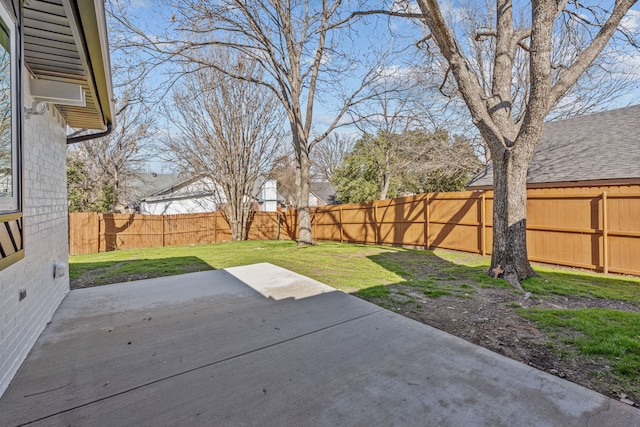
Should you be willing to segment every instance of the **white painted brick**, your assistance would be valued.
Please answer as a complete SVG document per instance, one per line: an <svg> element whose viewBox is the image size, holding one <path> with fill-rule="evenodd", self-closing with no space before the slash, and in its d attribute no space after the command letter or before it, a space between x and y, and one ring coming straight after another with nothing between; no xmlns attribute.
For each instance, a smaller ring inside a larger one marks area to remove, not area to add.
<svg viewBox="0 0 640 427"><path fill-rule="evenodd" d="M53 280L53 262L68 264L67 200L66 191L66 144L64 123L59 119L60 115L51 110L42 116L32 116L24 121L23 162L24 230L25 258L0 272L0 396L4 392L26 356L69 289L68 276ZM27 298L18 302L19 289L27 289ZM30 102L27 95L25 102Z"/></svg>

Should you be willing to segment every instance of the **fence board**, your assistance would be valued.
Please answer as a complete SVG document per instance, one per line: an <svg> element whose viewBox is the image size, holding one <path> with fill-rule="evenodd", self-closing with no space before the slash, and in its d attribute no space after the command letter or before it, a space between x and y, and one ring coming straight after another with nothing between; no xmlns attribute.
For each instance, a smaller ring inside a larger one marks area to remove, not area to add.
<svg viewBox="0 0 640 427"><path fill-rule="evenodd" d="M340 228L335 224L339 224L340 218L340 209L336 206L325 206L323 207L319 207L314 210L313 221L314 238L318 240L333 241L340 241Z"/></svg>
<svg viewBox="0 0 640 427"><path fill-rule="evenodd" d="M99 228L98 213L73 213L69 215L69 254L74 255L97 253L99 250Z"/></svg>
<svg viewBox="0 0 640 427"><path fill-rule="evenodd" d="M153 247L163 246L163 235L162 231L163 223L163 217L131 214L99 214L99 251L108 251L118 249L129 249Z"/></svg>
<svg viewBox="0 0 640 427"><path fill-rule="evenodd" d="M640 237L620 236L613 235L609 237L609 271L612 272L637 275L640 274L639 270L640 242Z"/></svg>
<svg viewBox="0 0 640 427"><path fill-rule="evenodd" d="M163 217L164 222L163 231L164 235L163 246L175 246L193 244L203 244L216 242L216 229L215 222L220 214L214 213L213 215L209 214L195 214L185 218L181 215L167 215Z"/></svg>
<svg viewBox="0 0 640 427"><path fill-rule="evenodd" d="M248 240L272 240L278 238L279 226L280 223L278 219L280 214L268 212L269 213L254 214L248 225Z"/></svg>

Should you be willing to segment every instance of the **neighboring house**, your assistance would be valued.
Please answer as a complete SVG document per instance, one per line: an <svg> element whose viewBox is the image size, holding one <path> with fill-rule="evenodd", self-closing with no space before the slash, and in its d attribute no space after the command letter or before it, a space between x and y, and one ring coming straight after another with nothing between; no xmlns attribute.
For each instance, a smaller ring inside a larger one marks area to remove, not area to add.
<svg viewBox="0 0 640 427"><path fill-rule="evenodd" d="M568 119L545 123L543 135L530 163L527 178L527 187L531 189L566 188L576 191L640 192L640 131L638 125L640 121L640 105L580 116ZM483 190L492 189L493 185L492 167L490 163L487 168L473 178L467 186L467 190Z"/></svg>
<svg viewBox="0 0 640 427"><path fill-rule="evenodd" d="M316 181L310 183L309 207L315 207L328 205L336 203L335 197L336 193L335 187L328 182Z"/></svg>
<svg viewBox="0 0 640 427"><path fill-rule="evenodd" d="M191 213L214 212L222 205L227 203L227 199L222 189L209 178L200 176L188 179L143 198L140 202L140 213L151 215L162 215ZM278 206L277 184L275 180L257 180L252 193L253 200L258 203L261 211L276 211Z"/></svg>
<svg viewBox="0 0 640 427"><path fill-rule="evenodd" d="M108 133L112 127L113 117L111 79L107 36L103 1L56 0L38 1L0 0L0 182L3 187L0 196L0 396L4 392L18 369L61 301L69 291L68 258L68 223L66 177L66 145ZM67 127L101 130L93 135L73 138L65 136Z"/></svg>
<svg viewBox="0 0 640 427"><path fill-rule="evenodd" d="M138 212L140 207L140 200L149 195L154 194L162 190L173 186L182 181L181 175L177 174L145 173L138 173L128 179L124 187L124 201L125 205L119 205L114 209L117 211L133 213Z"/></svg>
<svg viewBox="0 0 640 427"><path fill-rule="evenodd" d="M140 213L150 215L163 215L208 212L215 212L218 204L226 202L223 194L219 193L213 184L213 181L205 177L195 177L177 183L167 188L164 188L142 199L140 203Z"/></svg>
<svg viewBox="0 0 640 427"><path fill-rule="evenodd" d="M267 180L262 182L260 189L260 194L258 198L258 202L261 206L260 210L266 212L276 212L285 199L278 194L277 185L277 181L272 179L273 180Z"/></svg>

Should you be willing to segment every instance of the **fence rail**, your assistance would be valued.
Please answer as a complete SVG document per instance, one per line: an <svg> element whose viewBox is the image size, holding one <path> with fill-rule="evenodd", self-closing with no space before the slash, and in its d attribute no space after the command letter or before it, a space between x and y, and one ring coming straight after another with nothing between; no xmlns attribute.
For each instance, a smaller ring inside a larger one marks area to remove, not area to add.
<svg viewBox="0 0 640 427"><path fill-rule="evenodd" d="M427 194L387 200L353 204L333 205L311 209L313 238L317 240L451 249L489 255L492 247L492 223L493 193L489 191ZM527 239L529 258L534 261L584 268L599 271L640 275L640 193L570 193L529 191L527 205ZM157 216L114 214L70 214L70 254L93 253L116 249L208 243L232 240L229 225L221 213ZM295 239L297 228L295 211L283 213L255 213L249 225L248 238L252 240L269 239Z"/></svg>

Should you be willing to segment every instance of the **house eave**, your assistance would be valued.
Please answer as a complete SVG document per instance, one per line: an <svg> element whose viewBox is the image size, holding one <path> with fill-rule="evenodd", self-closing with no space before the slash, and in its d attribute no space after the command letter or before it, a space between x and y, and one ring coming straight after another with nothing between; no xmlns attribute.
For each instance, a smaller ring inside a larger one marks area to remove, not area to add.
<svg viewBox="0 0 640 427"><path fill-rule="evenodd" d="M80 15L85 41L89 54L91 69L99 100L100 107L103 118L103 125L102 129L106 128L107 123L115 124L115 115L113 103L113 91L110 58L105 12L104 7L104 1L100 0L89 1L75 0L73 2L77 5Z"/></svg>
<svg viewBox="0 0 640 427"><path fill-rule="evenodd" d="M148 197L141 200L143 202L151 203L168 201L181 200L196 198L215 197L214 193L208 192L199 192L201 193L179 194L162 195L160 196Z"/></svg>
<svg viewBox="0 0 640 427"><path fill-rule="evenodd" d="M80 106L56 104L57 108L64 117L70 127L84 129L105 129L109 123L114 123L113 93L111 77L108 42L104 5L101 0L51 0L47 1L34 0L24 4L24 62L34 78L80 85L85 94L85 106Z"/></svg>

